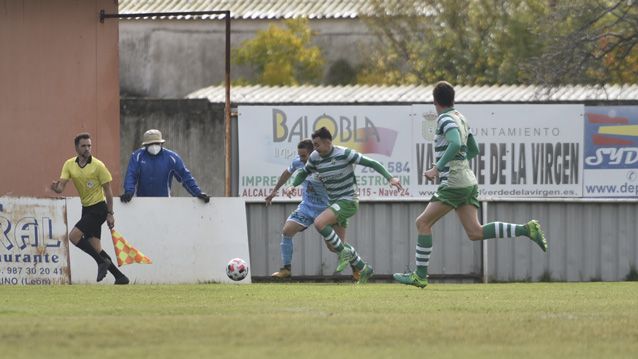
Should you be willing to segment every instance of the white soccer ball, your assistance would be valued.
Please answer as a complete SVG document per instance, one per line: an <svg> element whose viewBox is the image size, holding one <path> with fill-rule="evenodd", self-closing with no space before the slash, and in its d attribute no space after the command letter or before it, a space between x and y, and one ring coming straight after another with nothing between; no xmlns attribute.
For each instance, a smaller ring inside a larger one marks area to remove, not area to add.
<svg viewBox="0 0 638 359"><path fill-rule="evenodd" d="M229 278L234 281L240 281L244 279L248 274L249 268L247 263L243 259L239 258L234 258L228 262L226 269L226 273Z"/></svg>

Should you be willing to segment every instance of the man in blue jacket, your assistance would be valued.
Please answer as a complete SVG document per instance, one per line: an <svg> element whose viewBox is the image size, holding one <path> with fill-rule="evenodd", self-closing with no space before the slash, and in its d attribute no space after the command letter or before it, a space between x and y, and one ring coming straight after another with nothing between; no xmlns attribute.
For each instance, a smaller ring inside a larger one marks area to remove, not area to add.
<svg viewBox="0 0 638 359"><path fill-rule="evenodd" d="M205 203L209 203L209 196L201 190L190 172L185 166L180 156L175 152L163 147L164 140L160 131L156 129L150 129L143 134L143 147L133 152L130 158L124 183L124 193L120 197L121 201L125 203L129 202L135 194L139 197L169 197L173 177L178 180L191 195L200 199Z"/></svg>

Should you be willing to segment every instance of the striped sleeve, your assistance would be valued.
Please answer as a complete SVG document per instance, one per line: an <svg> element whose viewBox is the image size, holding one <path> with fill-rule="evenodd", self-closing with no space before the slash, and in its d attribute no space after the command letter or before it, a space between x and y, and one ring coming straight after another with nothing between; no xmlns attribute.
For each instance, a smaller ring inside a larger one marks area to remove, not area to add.
<svg viewBox="0 0 638 359"><path fill-rule="evenodd" d="M309 174L315 172L317 172L317 162L316 162L311 159L309 159L306 163L304 167L300 168Z"/></svg>
<svg viewBox="0 0 638 359"><path fill-rule="evenodd" d="M362 157L360 153L353 149L349 148L347 148L344 154L347 160L348 165L349 164L359 164Z"/></svg>
<svg viewBox="0 0 638 359"><path fill-rule="evenodd" d="M451 116L440 116L438 120L438 133L442 135L444 135L450 130L453 128L458 128L458 124L455 122Z"/></svg>

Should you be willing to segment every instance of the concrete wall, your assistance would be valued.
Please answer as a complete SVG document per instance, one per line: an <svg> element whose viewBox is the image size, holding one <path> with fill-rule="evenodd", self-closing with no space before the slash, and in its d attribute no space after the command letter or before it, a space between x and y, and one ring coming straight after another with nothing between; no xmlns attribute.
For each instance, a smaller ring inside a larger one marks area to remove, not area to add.
<svg viewBox="0 0 638 359"><path fill-rule="evenodd" d="M252 282L250 277L234 282L225 273L227 262L238 257L250 263L245 205L242 198L214 197L208 205L194 198L139 198L130 203L123 204L118 201L114 203L116 229L125 240L150 259L152 263L139 264L127 262L127 250L120 259L125 265L119 268L135 284L201 283L210 282L240 283L246 284ZM68 197L64 199L50 199L0 196L0 285L96 283L97 266L94 259L69 242L68 233L80 218L82 209L79 197ZM101 244L117 266L117 257L108 226L102 225ZM112 284L115 278L109 274L100 284Z"/></svg>
<svg viewBox="0 0 638 359"><path fill-rule="evenodd" d="M246 216L243 200L238 198L212 198L210 203L206 204L194 198L139 198L125 205L116 200L114 204L116 229L128 242L152 260L153 264L131 264L120 267L121 271L127 275L133 284L203 283L208 282L238 283L247 284L251 282L250 277L238 282L231 281L225 274L226 264L233 258L239 257L250 263L246 226ZM72 283L96 284L97 267L94 260L74 245L70 245L69 253ZM72 226L80 217L82 208L78 197L67 198L68 225ZM104 249L116 261L110 233L107 226L103 224L101 242ZM100 284L112 285L114 278L109 274Z"/></svg>
<svg viewBox="0 0 638 359"><path fill-rule="evenodd" d="M191 92L207 86L223 84L224 77L225 22L221 20L120 20L120 74L121 90L124 95L140 97L180 98ZM327 73L331 64L340 59L345 59L353 66L360 64L367 54L366 49L375 38L360 20L352 19L341 20L310 20L311 27L316 33L314 43L321 48L326 61L325 72ZM231 24L231 44L233 48L239 47L242 41L253 38L256 32L268 28L272 23L281 25L279 21L255 20L233 20ZM231 79L252 77L252 70L247 67L231 66Z"/></svg>
<svg viewBox="0 0 638 359"><path fill-rule="evenodd" d="M150 128L160 129L165 140L165 147L175 151L180 155L203 191L212 196L224 196L225 173L224 110L223 105L210 104L207 100L149 100L121 99L121 131L120 135L121 151L119 162L123 181L131 154L136 149L141 147L143 133ZM172 196L190 196L180 183L173 181ZM112 189L117 196L123 192L122 186Z"/></svg>
<svg viewBox="0 0 638 359"><path fill-rule="evenodd" d="M93 154L107 165L114 178L113 187L120 187L119 156L119 126L118 29L117 22L99 23L98 13L102 8L111 13L117 10L116 2L109 0L62 0L50 1L28 0L2 0L0 5L0 153L2 160L0 179L0 196L4 195L45 197L55 194L48 189L51 182L58 179L64 161L76 155L73 140L78 132L91 132L93 139ZM72 186L67 186L66 195L78 194Z"/></svg>

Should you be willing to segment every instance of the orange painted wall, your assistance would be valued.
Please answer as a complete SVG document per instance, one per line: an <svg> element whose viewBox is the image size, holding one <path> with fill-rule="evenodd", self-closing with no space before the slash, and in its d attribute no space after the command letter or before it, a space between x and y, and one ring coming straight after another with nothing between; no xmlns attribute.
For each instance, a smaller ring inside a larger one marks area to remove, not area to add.
<svg viewBox="0 0 638 359"><path fill-rule="evenodd" d="M112 187L115 195L121 187L119 123L118 24L113 18L100 24L99 13L102 8L108 13L117 13L117 0L0 0L0 195L47 197L56 195L48 187L52 181L58 179L63 162L75 155L73 139L78 132L90 132L93 138L93 155L105 162L113 177ZM71 183L62 195L78 195Z"/></svg>

